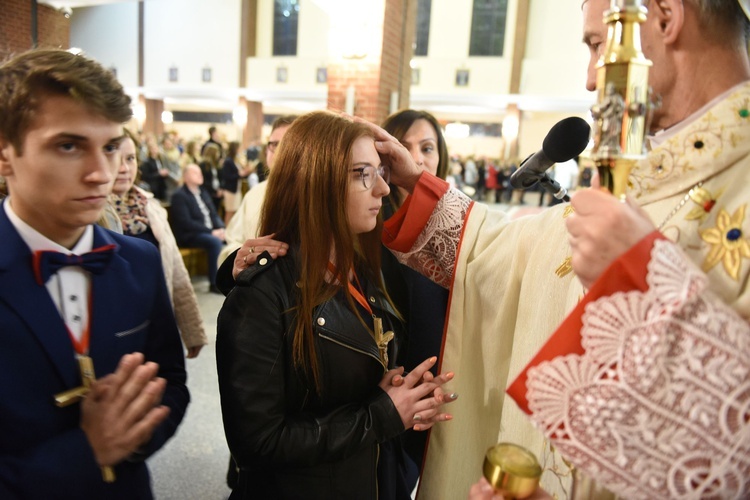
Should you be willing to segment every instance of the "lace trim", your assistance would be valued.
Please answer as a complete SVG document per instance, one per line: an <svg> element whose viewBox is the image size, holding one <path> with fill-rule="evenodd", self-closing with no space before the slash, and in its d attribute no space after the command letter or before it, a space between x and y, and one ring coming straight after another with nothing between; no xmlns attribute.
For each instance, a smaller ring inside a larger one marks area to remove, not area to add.
<svg viewBox="0 0 750 500"><path fill-rule="evenodd" d="M472 200L456 189L449 189L438 202L427 224L418 237L411 250L405 253L393 252L399 261L429 278L436 283L446 288L450 287L463 225Z"/></svg>
<svg viewBox="0 0 750 500"><path fill-rule="evenodd" d="M625 498L747 498L750 493L750 325L708 291L708 281L675 244L658 240L653 248L647 276L649 291L620 293L589 303L583 317L582 341L586 354L560 357L529 370L528 398L533 420L566 458L581 470Z"/></svg>

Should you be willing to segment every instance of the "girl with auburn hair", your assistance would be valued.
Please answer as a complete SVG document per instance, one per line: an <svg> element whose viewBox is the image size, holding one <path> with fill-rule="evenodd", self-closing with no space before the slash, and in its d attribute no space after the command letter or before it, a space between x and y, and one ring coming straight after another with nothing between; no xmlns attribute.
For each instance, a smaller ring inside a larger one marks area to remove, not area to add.
<svg viewBox="0 0 750 500"><path fill-rule="evenodd" d="M401 322L384 289L380 268L380 208L389 191L387 168L382 165L369 127L328 112L314 112L297 119L288 130L272 169L261 217L261 231L289 243L288 253L274 260L266 253L237 277L237 285L229 294L218 317L217 362L224 427L230 449L240 471L238 484L230 498L366 498L409 498L411 492L401 480L402 454L397 437L407 429L426 430L435 423L452 418L438 409L447 400L439 389L453 374L422 378L437 360L432 356L402 378L403 369L391 369L397 354Z"/></svg>

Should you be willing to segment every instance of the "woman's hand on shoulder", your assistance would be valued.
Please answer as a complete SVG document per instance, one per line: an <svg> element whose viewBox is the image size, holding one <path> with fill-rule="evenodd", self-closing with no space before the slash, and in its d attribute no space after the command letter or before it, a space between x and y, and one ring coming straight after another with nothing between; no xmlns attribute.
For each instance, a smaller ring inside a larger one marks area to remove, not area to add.
<svg viewBox="0 0 750 500"><path fill-rule="evenodd" d="M234 264L232 274L235 279L243 270L255 264L259 255L267 250L273 259L286 255L289 247L287 243L272 239L276 235L272 234L265 236L246 240L235 256Z"/></svg>

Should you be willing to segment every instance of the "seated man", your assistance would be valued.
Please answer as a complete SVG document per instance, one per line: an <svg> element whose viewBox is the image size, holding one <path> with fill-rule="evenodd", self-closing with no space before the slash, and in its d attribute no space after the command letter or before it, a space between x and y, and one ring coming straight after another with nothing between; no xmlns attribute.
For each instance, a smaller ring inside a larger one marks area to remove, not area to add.
<svg viewBox="0 0 750 500"><path fill-rule="evenodd" d="M60 50L40 50L23 53L0 65L0 175L6 179L11 195L0 204L0 320L2 335L0 360L0 498L69 498L148 499L153 497L145 459L164 445L180 424L189 400L182 348L157 248L144 241L114 233L94 225L104 208L120 162L119 145L123 137L123 123L131 118L130 100L110 72L90 59Z"/></svg>
<svg viewBox="0 0 750 500"><path fill-rule="evenodd" d="M208 259L209 291L216 293L221 293L216 285L217 260L225 241L224 224L218 215L209 195L201 186L203 182L203 175L199 166L195 164L188 164L185 169L183 177L184 185L172 194L170 223L178 245L183 248L190 247L202 248L206 250Z"/></svg>

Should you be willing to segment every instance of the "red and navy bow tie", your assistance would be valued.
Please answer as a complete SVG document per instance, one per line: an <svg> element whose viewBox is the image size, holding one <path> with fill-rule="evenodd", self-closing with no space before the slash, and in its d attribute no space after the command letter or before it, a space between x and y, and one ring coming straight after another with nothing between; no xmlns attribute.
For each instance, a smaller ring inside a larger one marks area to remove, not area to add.
<svg viewBox="0 0 750 500"><path fill-rule="evenodd" d="M78 266L91 273L96 274L100 274L108 267L114 254L115 245L111 244L96 248L89 252L82 255L66 254L55 251L36 251L33 256L33 263L35 276L38 284L43 285L48 281L50 277L60 269L67 266Z"/></svg>

